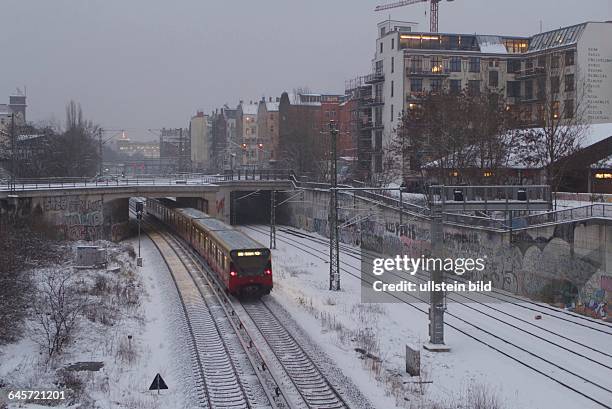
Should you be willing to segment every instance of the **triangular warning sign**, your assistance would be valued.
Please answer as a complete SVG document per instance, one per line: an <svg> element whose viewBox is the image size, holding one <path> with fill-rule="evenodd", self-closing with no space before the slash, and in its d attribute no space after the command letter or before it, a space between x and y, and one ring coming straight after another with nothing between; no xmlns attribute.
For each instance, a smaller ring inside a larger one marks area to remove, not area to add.
<svg viewBox="0 0 612 409"><path fill-rule="evenodd" d="M163 379L159 373L155 376L155 377L150 387L149 386L149 390L155 390L168 389L168 387Z"/></svg>

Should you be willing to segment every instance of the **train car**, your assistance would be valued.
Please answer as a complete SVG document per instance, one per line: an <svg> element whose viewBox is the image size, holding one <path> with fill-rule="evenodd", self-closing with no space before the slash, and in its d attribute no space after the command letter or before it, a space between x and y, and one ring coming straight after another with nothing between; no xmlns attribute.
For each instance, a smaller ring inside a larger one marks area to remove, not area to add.
<svg viewBox="0 0 612 409"><path fill-rule="evenodd" d="M146 201L146 213L152 215L159 220L169 225L172 224L171 220L171 216L174 212L174 210L177 206L176 201L168 198L154 199L148 198Z"/></svg>
<svg viewBox="0 0 612 409"><path fill-rule="evenodd" d="M235 295L256 295L269 294L273 287L271 253L269 249L232 227L196 209L176 207L176 202L166 199L148 199L147 204L147 212L171 227L203 257L215 273L228 292Z"/></svg>

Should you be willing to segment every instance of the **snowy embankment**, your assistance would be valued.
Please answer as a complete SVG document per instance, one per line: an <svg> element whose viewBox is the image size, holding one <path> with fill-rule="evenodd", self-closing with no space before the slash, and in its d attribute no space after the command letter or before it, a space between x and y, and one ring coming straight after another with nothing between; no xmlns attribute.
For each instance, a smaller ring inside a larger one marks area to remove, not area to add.
<svg viewBox="0 0 612 409"><path fill-rule="evenodd" d="M503 300L492 300L487 304L472 303L468 306L449 301L448 311L459 318L447 316L447 322L474 337L469 337L451 328L446 329L446 341L452 352L435 354L425 351L421 347L428 339L427 304L405 297L410 303L365 304L361 302L360 260L344 252L341 256L342 272L342 292L328 291L329 276L328 247L325 243L287 235L281 229L277 241L278 249L273 251L274 260L275 286L272 297L286 308L336 362L375 403L377 407L390 407L390 392L398 398L395 403L414 408L431 407L433 401L447 405L453 402L466 403L467 395L475 395L474 390L486 391L487 396L496 395L507 409L598 407L595 403L509 357L515 358L604 402L610 396L603 390L541 360L540 356L605 387L610 371L596 362L612 365L606 356L589 349L594 348L612 355L608 335L546 315L533 326L535 312ZM420 349L423 374L419 379L405 376L405 344L415 345ZM246 233L265 243L267 238L267 227L261 226L255 229L244 227ZM365 359L355 348L370 352L376 359ZM509 355L503 355L478 341L484 341ZM455 294L454 298L461 302L468 301ZM553 335L549 331L553 331L570 339ZM544 339L540 339L521 330L526 330ZM583 354L586 358L575 355L572 351ZM511 341L523 350L506 343ZM302 232L307 235L321 238L315 234ZM545 340L555 341L556 347Z"/></svg>
<svg viewBox="0 0 612 409"><path fill-rule="evenodd" d="M163 261L152 242L143 235L142 248L144 267L136 267L132 247L138 247L135 239L119 245L105 242L97 244L107 247L111 261L107 269L94 269L72 270L72 260L57 269L71 274L78 293L83 296L85 306L79 316L68 342L61 352L48 359L48 349L41 346L43 332L33 310L26 322L28 329L18 343L0 346L0 385L4 391L40 389L52 390L69 389L68 398L57 407L108 408L183 408L194 407L190 395L189 357L182 356L181 326L182 314L177 301L175 288ZM100 362L104 365L97 371L65 371L68 365L81 362ZM157 372L161 374L170 389L159 394L148 390ZM48 271L33 271L33 280L40 285ZM39 407L33 403L8 402L8 407Z"/></svg>

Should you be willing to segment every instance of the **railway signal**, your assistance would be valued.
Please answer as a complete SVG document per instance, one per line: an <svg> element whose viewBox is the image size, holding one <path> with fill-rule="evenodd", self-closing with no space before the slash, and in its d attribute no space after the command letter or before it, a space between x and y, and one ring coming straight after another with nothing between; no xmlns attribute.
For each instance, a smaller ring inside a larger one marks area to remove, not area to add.
<svg viewBox="0 0 612 409"><path fill-rule="evenodd" d="M136 214L138 222L138 251L137 266L141 267L142 265L141 248L141 222L143 215L144 208L144 204L143 202L139 200L140 201L136 201L136 205L135 210L136 208Z"/></svg>

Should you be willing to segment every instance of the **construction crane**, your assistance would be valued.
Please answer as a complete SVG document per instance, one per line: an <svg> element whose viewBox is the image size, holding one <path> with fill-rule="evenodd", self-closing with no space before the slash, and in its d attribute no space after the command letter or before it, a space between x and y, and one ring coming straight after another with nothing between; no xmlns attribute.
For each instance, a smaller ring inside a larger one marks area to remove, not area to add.
<svg viewBox="0 0 612 409"><path fill-rule="evenodd" d="M418 3L430 2L430 32L438 32L438 11L439 3L443 0L404 0L384 5L380 5L375 8L375 11L382 11L390 9L395 8L406 6ZM455 0L446 0L450 2Z"/></svg>

